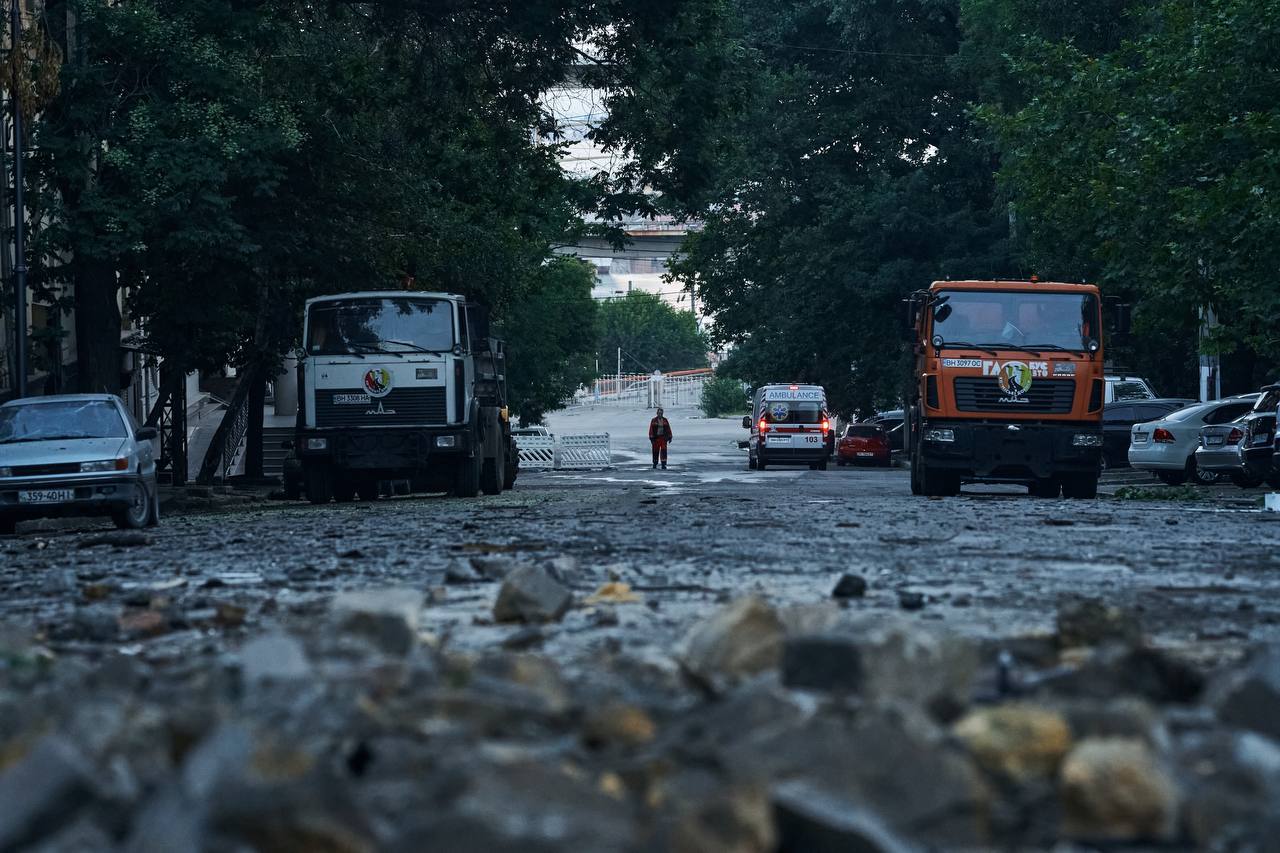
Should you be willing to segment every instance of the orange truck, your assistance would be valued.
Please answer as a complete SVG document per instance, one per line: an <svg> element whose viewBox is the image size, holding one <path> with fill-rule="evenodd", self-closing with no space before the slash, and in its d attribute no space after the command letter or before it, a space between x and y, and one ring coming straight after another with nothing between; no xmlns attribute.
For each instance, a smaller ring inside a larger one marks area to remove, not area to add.
<svg viewBox="0 0 1280 853"><path fill-rule="evenodd" d="M914 366L907 408L906 450L911 460L911 492L926 495L956 495L964 482L1023 484L1037 497L1096 498L1102 443L1102 413L1105 391L1101 296L1095 285L1032 281L938 281L907 299ZM1117 306L1117 330L1127 323L1127 306Z"/></svg>

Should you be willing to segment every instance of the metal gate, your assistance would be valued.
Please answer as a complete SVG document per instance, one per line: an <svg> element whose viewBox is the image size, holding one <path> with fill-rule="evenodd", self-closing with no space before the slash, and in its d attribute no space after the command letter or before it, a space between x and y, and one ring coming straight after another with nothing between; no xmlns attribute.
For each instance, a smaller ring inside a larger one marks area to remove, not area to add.
<svg viewBox="0 0 1280 853"><path fill-rule="evenodd" d="M593 434L539 435L515 435L521 469L568 470L579 470L612 467L610 437L608 433Z"/></svg>

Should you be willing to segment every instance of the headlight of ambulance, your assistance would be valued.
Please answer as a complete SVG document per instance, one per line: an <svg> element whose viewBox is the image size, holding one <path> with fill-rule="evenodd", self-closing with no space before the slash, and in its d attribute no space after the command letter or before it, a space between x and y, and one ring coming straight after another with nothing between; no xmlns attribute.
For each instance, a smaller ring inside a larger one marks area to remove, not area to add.
<svg viewBox="0 0 1280 853"><path fill-rule="evenodd" d="M307 441L307 449L311 451L320 451L327 450L328 446L328 442L327 438L309 438Z"/></svg>
<svg viewBox="0 0 1280 853"><path fill-rule="evenodd" d="M451 448L456 446L456 436L452 435L438 435L435 440L436 447L447 448Z"/></svg>
<svg viewBox="0 0 1280 853"><path fill-rule="evenodd" d="M112 460L106 460L86 462L80 463L80 473L91 473L111 471L120 471L127 470L128 466L128 460L125 456Z"/></svg>
<svg viewBox="0 0 1280 853"><path fill-rule="evenodd" d="M1102 446L1102 436L1098 434L1089 433L1087 434L1077 434L1073 436L1072 445L1076 447L1098 447Z"/></svg>
<svg viewBox="0 0 1280 853"><path fill-rule="evenodd" d="M924 441L953 443L955 440L955 435L954 430L943 428L929 428L924 431Z"/></svg>

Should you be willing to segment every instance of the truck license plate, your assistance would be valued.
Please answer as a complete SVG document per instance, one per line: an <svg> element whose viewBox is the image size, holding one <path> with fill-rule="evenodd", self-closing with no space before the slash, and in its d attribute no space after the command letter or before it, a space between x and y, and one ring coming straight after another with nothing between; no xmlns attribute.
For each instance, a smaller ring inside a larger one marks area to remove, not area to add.
<svg viewBox="0 0 1280 853"><path fill-rule="evenodd" d="M368 405L371 401L370 395L362 394L335 394L333 397L333 403L337 405Z"/></svg>
<svg viewBox="0 0 1280 853"><path fill-rule="evenodd" d="M18 496L20 503L40 504L65 502L74 500L74 489L47 489L43 490L19 491Z"/></svg>

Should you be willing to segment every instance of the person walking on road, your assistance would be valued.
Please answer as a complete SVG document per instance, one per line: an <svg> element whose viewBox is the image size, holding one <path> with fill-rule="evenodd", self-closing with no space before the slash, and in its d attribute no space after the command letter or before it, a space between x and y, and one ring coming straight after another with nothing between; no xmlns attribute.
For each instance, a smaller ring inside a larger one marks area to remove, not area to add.
<svg viewBox="0 0 1280 853"><path fill-rule="evenodd" d="M656 411L655 417L651 419L649 427L649 439L651 443L652 451L653 468L657 470L659 463L664 471L667 467L667 447L672 439L671 423L663 416L663 410L660 406Z"/></svg>

